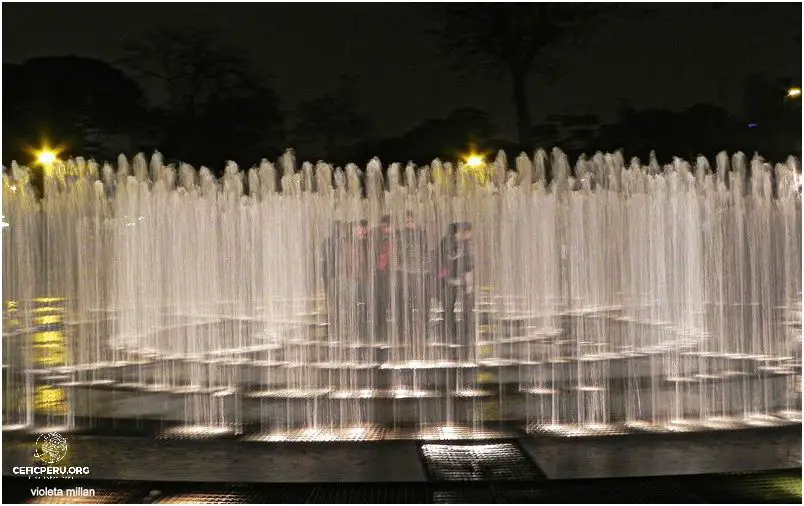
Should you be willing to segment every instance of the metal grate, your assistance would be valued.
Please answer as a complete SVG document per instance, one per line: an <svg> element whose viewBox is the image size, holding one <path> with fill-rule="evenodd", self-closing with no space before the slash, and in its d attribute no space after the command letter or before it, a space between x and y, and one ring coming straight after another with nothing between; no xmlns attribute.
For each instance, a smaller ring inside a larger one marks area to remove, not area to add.
<svg viewBox="0 0 804 506"><path fill-rule="evenodd" d="M435 504L476 504L493 503L497 502L493 493L489 490L485 488L479 489L463 489L441 490L435 490L432 495L432 502Z"/></svg>
<svg viewBox="0 0 804 506"><path fill-rule="evenodd" d="M271 500L274 492L271 487L263 487L248 485L229 485L223 484L219 485L205 484L198 487L187 487L171 484L166 491L153 490L149 493L147 502L169 504L247 504L276 502Z"/></svg>
<svg viewBox="0 0 804 506"><path fill-rule="evenodd" d="M762 427L779 427L797 425L794 421L779 416L767 415L755 415L750 417L740 418L732 418L714 417L704 420L691 419L675 420L664 423L655 423L638 421L623 423L569 424L549 424L531 423L526 425L525 430L530 434L563 437L585 437L640 434L651 433L675 433L717 431L726 431Z"/></svg>
<svg viewBox="0 0 804 506"><path fill-rule="evenodd" d="M700 484L700 492L703 497L720 502L775 503L800 503L802 496L802 481L800 470L780 472L730 475L724 475Z"/></svg>
<svg viewBox="0 0 804 506"><path fill-rule="evenodd" d="M209 426L201 425L182 425L169 428L159 435L159 439L185 439L189 440L206 439L232 436L235 432L233 426L219 425L213 425Z"/></svg>
<svg viewBox="0 0 804 506"><path fill-rule="evenodd" d="M190 493L188 494L176 494L165 497L157 501L157 503L168 504L238 504L251 503L245 497L239 494L225 493Z"/></svg>
<svg viewBox="0 0 804 506"><path fill-rule="evenodd" d="M152 493L145 502L169 504L283 504L308 503L312 490L312 486L303 484L295 485L226 485L216 486L209 484L204 484L199 489L192 486L182 487L182 490L173 490L164 493L160 492Z"/></svg>
<svg viewBox="0 0 804 506"><path fill-rule="evenodd" d="M322 397L330 393L333 390L329 388L300 389L286 389L266 390L249 393L248 397L252 398L269 399L309 399Z"/></svg>
<svg viewBox="0 0 804 506"><path fill-rule="evenodd" d="M378 441L389 438L385 428L375 425L367 425L343 428L316 428L296 429L263 433L245 437L244 441L257 442L323 442L346 441Z"/></svg>
<svg viewBox="0 0 804 506"><path fill-rule="evenodd" d="M333 484L329 485L316 486L306 502L316 504L387 504L391 503L404 504L420 504L429 502L428 489L420 484L394 484L390 485L380 484Z"/></svg>
<svg viewBox="0 0 804 506"><path fill-rule="evenodd" d="M156 503L169 504L250 504L258 502L260 494L254 493L230 492L202 492L200 493L184 493L168 495L157 500Z"/></svg>
<svg viewBox="0 0 804 506"><path fill-rule="evenodd" d="M628 429L619 424L594 424L580 425L572 424L550 425L531 424L527 426L526 431L531 434L556 436L561 437L582 437L599 436L622 435L629 433Z"/></svg>
<svg viewBox="0 0 804 506"><path fill-rule="evenodd" d="M421 440L436 440L447 441L470 440L509 439L516 436L513 432L502 430L496 430L484 427L474 427L451 425L444 425L425 428L415 433L414 438Z"/></svg>
<svg viewBox="0 0 804 506"><path fill-rule="evenodd" d="M428 443L421 446L421 450L427 471L431 479L438 481L457 481L524 480L528 481L541 479L542 475L536 467L514 443L479 444L440 444Z"/></svg>
<svg viewBox="0 0 804 506"><path fill-rule="evenodd" d="M461 426L455 425L426 427L421 429L409 428L400 428L396 429L377 425L365 425L344 428L334 427L329 427L281 430L250 435L243 438L244 441L257 442L317 442L342 441L416 440L429 441L434 440L447 441L470 440L509 439L517 436L513 432L479 427Z"/></svg>

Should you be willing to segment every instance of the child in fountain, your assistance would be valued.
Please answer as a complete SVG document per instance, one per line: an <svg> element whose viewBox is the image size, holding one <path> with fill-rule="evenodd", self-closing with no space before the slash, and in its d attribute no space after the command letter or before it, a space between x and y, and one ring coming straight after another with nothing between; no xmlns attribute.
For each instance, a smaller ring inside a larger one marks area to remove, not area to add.
<svg viewBox="0 0 804 506"><path fill-rule="evenodd" d="M415 337L423 339L425 335L429 313L429 292L428 288L429 264L427 240L425 232L418 224L414 214L408 210L406 214L404 227L396 234L394 252L395 287L396 295L395 299L394 318L399 338L409 342Z"/></svg>
<svg viewBox="0 0 804 506"><path fill-rule="evenodd" d="M331 234L324 242L322 249L322 275L326 292L328 315L328 334L331 339L336 338L342 324L341 312L344 275L343 266L344 268L345 245L349 238L350 230L350 225L339 221L334 221Z"/></svg>
<svg viewBox="0 0 804 506"><path fill-rule="evenodd" d="M323 242L321 252L321 268L323 281L327 300L328 322L331 336L336 325L337 307L337 298L335 292L336 270L335 264L336 260L336 246L338 239L339 228L340 222L336 221L333 225L331 233Z"/></svg>
<svg viewBox="0 0 804 506"><path fill-rule="evenodd" d="M349 256L344 255L345 262L352 268L346 273L344 282L352 284L354 288L356 317L356 331L360 340L368 338L368 325L369 295L371 291L372 264L369 260L369 241L371 230L367 220L360 220L355 226L349 250Z"/></svg>
<svg viewBox="0 0 804 506"><path fill-rule="evenodd" d="M441 241L438 256L438 272L439 288L444 308L444 317L445 333L448 340L454 340L466 347L470 357L474 355L474 315L473 260L470 249L470 242L472 235L472 227L470 223L450 223L447 234ZM461 300L462 312L461 325L457 325L455 314L455 308L457 300Z"/></svg>
<svg viewBox="0 0 804 506"><path fill-rule="evenodd" d="M393 257L393 230L391 224L390 216L385 215L380 219L380 224L375 233L374 250L376 254L375 259L375 282L374 319L375 337L376 341L385 342L388 338L388 331L387 324L391 298L391 277L392 273L391 264Z"/></svg>

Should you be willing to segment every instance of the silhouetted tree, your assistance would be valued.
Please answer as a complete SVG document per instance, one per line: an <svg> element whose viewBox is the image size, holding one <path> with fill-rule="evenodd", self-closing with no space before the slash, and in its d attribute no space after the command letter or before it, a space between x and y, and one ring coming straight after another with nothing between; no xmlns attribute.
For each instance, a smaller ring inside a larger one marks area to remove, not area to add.
<svg viewBox="0 0 804 506"><path fill-rule="evenodd" d="M316 155L322 155L327 160L335 159L343 148L348 148L369 137L371 128L371 120L359 110L358 103L355 92L354 77L343 76L339 88L312 100L299 105L296 114L297 119L293 131L293 139L301 144L301 151L314 151Z"/></svg>
<svg viewBox="0 0 804 506"><path fill-rule="evenodd" d="M222 44L214 32L204 31L183 32L159 31L125 46L126 55L118 62L139 77L156 83L167 98L159 112L165 120L160 147L172 156L220 167L225 159L254 161L268 150L279 149L282 139L282 119L277 96L267 82L237 51Z"/></svg>
<svg viewBox="0 0 804 506"><path fill-rule="evenodd" d="M459 68L473 68L478 64L488 70L506 72L510 78L513 103L516 111L518 136L521 148L529 150L532 146L533 134L528 96L528 76L537 69L549 75L555 68L555 61L545 52L549 46L565 37L577 35L581 26L596 18L600 10L599 6L591 4L511 3L473 3L469 4L441 4L437 7L442 23L434 32L438 35L447 50L455 56Z"/></svg>
<svg viewBox="0 0 804 506"><path fill-rule="evenodd" d="M138 137L145 122L145 103L142 92L137 84L117 69L102 61L75 56L35 58L19 65L4 64L3 109L3 157L5 162L15 159L22 163L29 163L31 156L25 152L45 141L64 147L67 154L107 158L116 157L116 149L139 149L137 143L124 142L116 143L114 137Z"/></svg>

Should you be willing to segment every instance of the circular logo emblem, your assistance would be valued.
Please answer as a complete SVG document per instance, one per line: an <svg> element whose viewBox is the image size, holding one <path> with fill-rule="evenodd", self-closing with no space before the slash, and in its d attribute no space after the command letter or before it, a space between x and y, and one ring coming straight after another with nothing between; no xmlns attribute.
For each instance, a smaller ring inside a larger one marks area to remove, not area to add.
<svg viewBox="0 0 804 506"><path fill-rule="evenodd" d="M41 434L36 441L34 457L48 464L54 464L60 461L65 457L68 447L67 440L59 434L55 433Z"/></svg>

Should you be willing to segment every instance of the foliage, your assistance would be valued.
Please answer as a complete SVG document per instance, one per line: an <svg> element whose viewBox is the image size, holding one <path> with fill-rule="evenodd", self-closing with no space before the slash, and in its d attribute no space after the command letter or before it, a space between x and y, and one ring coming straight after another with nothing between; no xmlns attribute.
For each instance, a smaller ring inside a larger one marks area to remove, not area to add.
<svg viewBox="0 0 804 506"><path fill-rule="evenodd" d="M167 99L158 109L165 121L161 136L160 148L185 161L209 164L218 167L227 159L251 162L257 161L263 152L281 148L283 121L278 98L263 76L253 68L239 52L222 44L214 32L193 31L189 32L155 32L139 41L125 45L126 56L117 62L136 75L157 85Z"/></svg>
<svg viewBox="0 0 804 506"><path fill-rule="evenodd" d="M4 161L15 159L23 163L30 162L30 155L25 153L27 147L39 147L45 140L65 146L66 154L75 153L108 158L116 156L107 144L108 137L123 134L133 136L142 131L145 120L145 102L140 86L120 71L104 62L75 56L31 59L20 65L4 64L3 110L3 127Z"/></svg>
<svg viewBox="0 0 804 506"><path fill-rule="evenodd" d="M565 37L578 34L588 21L595 18L600 11L600 7L593 4L537 3L457 3L440 5L436 8L440 14L441 26L431 32L440 37L448 53L457 59L453 62L460 68L470 68L470 64L477 64L495 73L507 70L512 73L526 73L539 69L533 64L548 46Z"/></svg>
<svg viewBox="0 0 804 506"><path fill-rule="evenodd" d="M371 123L368 117L359 110L355 93L354 78L343 76L340 85L336 90L299 105L296 114L297 119L293 132L294 140L303 146L316 151L327 159L332 159L340 148L353 145L369 136L371 129Z"/></svg>
<svg viewBox="0 0 804 506"><path fill-rule="evenodd" d="M475 65L487 71L507 73L511 81L513 101L517 118L517 127L520 145L524 149L529 150L533 139L526 78L536 70L547 76L555 73L556 62L545 50L553 44L572 35L580 34L589 21L596 20L602 9L599 4L555 3L460 3L456 4L440 4L437 8L441 25L433 31L459 68L473 69Z"/></svg>

